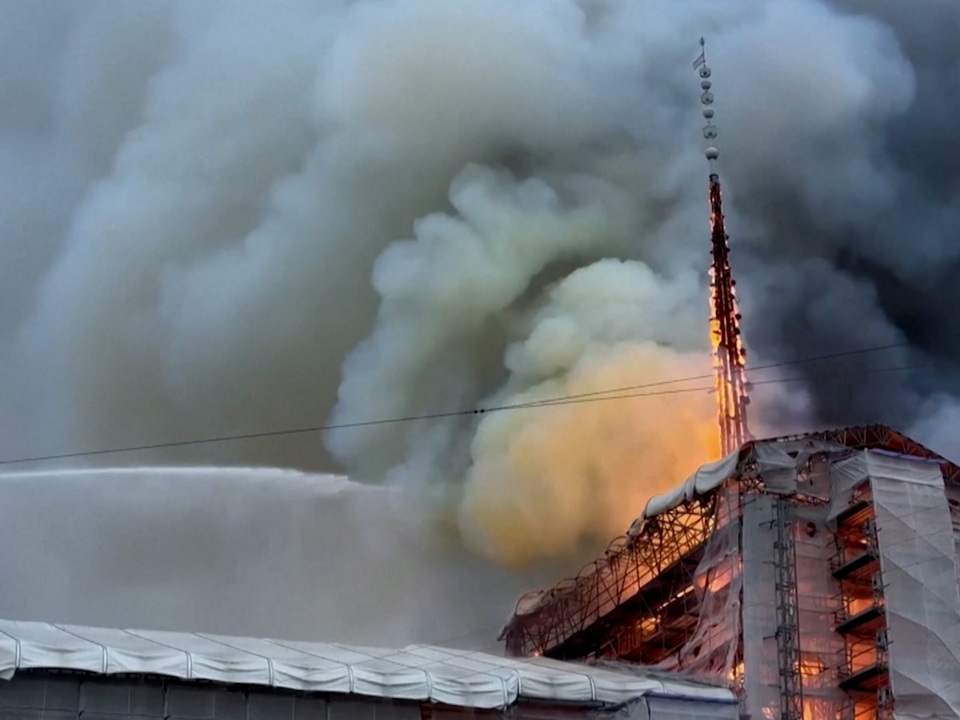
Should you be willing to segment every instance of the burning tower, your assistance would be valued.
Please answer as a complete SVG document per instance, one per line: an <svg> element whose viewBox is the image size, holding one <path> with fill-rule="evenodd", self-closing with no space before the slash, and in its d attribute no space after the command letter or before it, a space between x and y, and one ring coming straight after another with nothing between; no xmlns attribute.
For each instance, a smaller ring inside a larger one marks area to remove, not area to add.
<svg viewBox="0 0 960 720"><path fill-rule="evenodd" d="M723 459L703 467L671 492L652 498L625 535L613 541L601 557L552 589L523 596L501 636L510 655L543 655L557 659L640 664L657 670L731 683L741 699L741 716L758 720L878 720L882 718L960 718L960 467L882 424L766 440L748 439L746 411L748 386L724 221L716 148L706 149L710 167L712 331ZM709 68L702 53L694 65L701 79L705 139L716 138Z"/></svg>
<svg viewBox="0 0 960 720"><path fill-rule="evenodd" d="M716 167L719 151L711 144L705 152L710 167L709 180L709 196L712 261L710 275L711 301L711 335L716 376L715 387L718 405L721 454L726 455L738 448L749 438L747 423L748 388L744 364L746 355L739 326L740 317L730 263L728 236L726 232L722 204L722 187ZM717 138L718 132L713 120L715 114L710 67L706 64L704 42L701 37L701 54L693 64L700 77L702 113L704 119L703 135L709 144Z"/></svg>

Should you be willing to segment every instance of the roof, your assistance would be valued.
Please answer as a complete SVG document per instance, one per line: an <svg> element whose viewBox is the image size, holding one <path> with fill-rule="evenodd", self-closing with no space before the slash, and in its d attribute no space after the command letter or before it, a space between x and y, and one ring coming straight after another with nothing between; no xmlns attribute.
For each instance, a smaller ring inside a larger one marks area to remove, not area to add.
<svg viewBox="0 0 960 720"><path fill-rule="evenodd" d="M552 702L585 702L619 704L647 695L733 703L734 697L728 689L659 677L620 673L613 670L541 658L514 659L465 650L415 645L400 650L322 643L258 639L186 633L111 629L0 620L0 679L10 679L17 671L43 669L80 671L103 675L138 674L312 692L354 694L386 698L428 701L472 708L504 707L522 699Z"/></svg>
<svg viewBox="0 0 960 720"><path fill-rule="evenodd" d="M832 442L851 449L868 449L883 450L934 461L939 464L945 483L960 485L960 466L902 433L884 425L874 424L825 430L811 433L777 438L764 442L784 444L801 444L812 441Z"/></svg>
<svg viewBox="0 0 960 720"><path fill-rule="evenodd" d="M667 492L650 498L642 513L633 524L627 534L635 534L644 519L656 516L696 497L710 492L736 473L743 459L751 460L770 469L775 465L794 466L794 460L801 450L808 454L829 449L883 449L937 462L946 482L960 481L960 467L905 435L883 425L870 425L843 428L775 438L749 441L728 456L702 466L682 484Z"/></svg>

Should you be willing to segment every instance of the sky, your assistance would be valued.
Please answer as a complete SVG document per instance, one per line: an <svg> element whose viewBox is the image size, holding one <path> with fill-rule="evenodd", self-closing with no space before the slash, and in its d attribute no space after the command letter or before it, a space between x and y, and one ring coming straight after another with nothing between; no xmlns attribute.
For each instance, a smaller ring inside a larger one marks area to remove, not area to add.
<svg viewBox="0 0 960 720"><path fill-rule="evenodd" d="M952 320L960 301L960 136L960 8L946 0L906 8L894 0L729 1L507 0L292 0L253 2L9 0L0 42L0 461L339 424L343 429L5 466L3 518L29 512L36 521L1 524L16 553L0 562L0 577L31 578L0 604L0 614L67 621L396 643L457 637L487 643L518 593L566 575L630 524L650 495L673 486L713 453L713 402L700 379L628 399L465 415L460 412L708 375L706 166L695 59L703 35L713 76L721 173L749 365L774 365L753 374L752 430L760 436L871 422L887 423L946 454L960 457L960 340ZM369 422L424 415L433 419L395 423ZM349 606L360 595L385 604Z"/></svg>

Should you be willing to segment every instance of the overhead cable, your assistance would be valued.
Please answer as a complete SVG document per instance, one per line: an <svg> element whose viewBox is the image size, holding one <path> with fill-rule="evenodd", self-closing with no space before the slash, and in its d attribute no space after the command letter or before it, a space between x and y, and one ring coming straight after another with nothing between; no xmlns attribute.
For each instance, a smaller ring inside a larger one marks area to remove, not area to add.
<svg viewBox="0 0 960 720"><path fill-rule="evenodd" d="M289 436L355 428L512 411L552 407L604 401L704 392L712 392L716 389L711 385L672 388L667 386L714 378L712 373L556 397L463 410L455 410L359 421L327 424L298 428L226 435L193 439L151 443L92 450L32 456L0 460L0 466L166 449ZM764 364L748 368L751 372L799 365L879 352L908 346L905 342L849 351L821 355L785 362ZM865 375L917 369L922 365L892 367L850 371L752 381L751 385L762 385L788 383L835 375ZM663 388L648 392L649 388Z"/></svg>

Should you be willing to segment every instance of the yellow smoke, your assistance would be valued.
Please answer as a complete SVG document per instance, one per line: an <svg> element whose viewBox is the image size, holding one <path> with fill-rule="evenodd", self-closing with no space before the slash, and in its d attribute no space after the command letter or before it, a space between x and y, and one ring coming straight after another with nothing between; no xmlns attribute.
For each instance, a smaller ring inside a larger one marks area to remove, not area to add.
<svg viewBox="0 0 960 720"><path fill-rule="evenodd" d="M483 419L472 446L473 464L466 483L460 511L460 529L469 544L497 562L518 566L540 557L561 556L575 551L583 542L604 543L626 531L650 497L676 486L701 464L718 455L714 399L706 389L677 393L677 389L709 387L712 380L704 380L634 391L648 395L626 399L614 399L496 413ZM705 355L680 354L650 344L623 344L585 355L564 378L546 382L512 399L518 403L594 392L681 377L710 375L710 359Z"/></svg>

